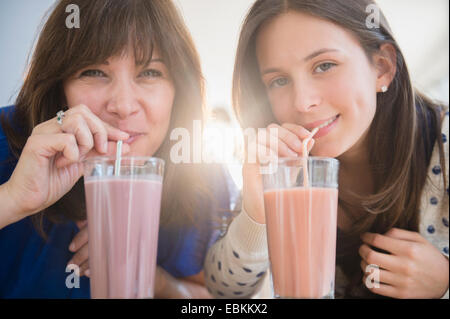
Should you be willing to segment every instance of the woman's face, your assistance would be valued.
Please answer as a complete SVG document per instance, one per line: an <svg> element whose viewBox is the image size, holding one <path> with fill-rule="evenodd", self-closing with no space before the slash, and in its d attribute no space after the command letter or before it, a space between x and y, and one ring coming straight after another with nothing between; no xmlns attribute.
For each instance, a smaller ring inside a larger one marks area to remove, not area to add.
<svg viewBox="0 0 450 319"><path fill-rule="evenodd" d="M92 112L105 122L130 134L131 138L124 142L129 144L130 152L126 155L152 156L158 149L162 143L168 130L175 93L174 84L157 48L155 47L150 65L143 66L136 66L134 57L132 53L126 55L109 58L104 64L90 66L79 71L64 83L64 90L69 108L81 104L88 106Z"/></svg>
<svg viewBox="0 0 450 319"><path fill-rule="evenodd" d="M372 65L356 39L344 29L330 22L298 12L289 12L279 16L263 27L257 36L256 51L262 80L266 88L274 116L279 123L294 123L311 130L325 122L335 119L332 123L315 134L315 143L311 155L337 157L362 142L374 117L376 106L376 93L379 88L379 79L377 82L377 70Z"/></svg>

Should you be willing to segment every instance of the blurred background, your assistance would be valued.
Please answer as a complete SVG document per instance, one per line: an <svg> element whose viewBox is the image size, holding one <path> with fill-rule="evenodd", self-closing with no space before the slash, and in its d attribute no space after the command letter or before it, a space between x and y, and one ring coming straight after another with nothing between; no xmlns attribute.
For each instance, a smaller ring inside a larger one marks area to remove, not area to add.
<svg viewBox="0 0 450 319"><path fill-rule="evenodd" d="M253 0L174 0L179 7L191 32L201 57L204 75L207 83L207 97L208 105L212 110L209 122L206 127L204 140L207 151L214 158L227 158L229 170L236 184L240 188L242 184L239 160L239 150L242 146L239 136L228 139L226 149L217 147L218 129L223 130L238 126L232 113L231 104L231 83L235 53L240 26ZM405 55L415 85L433 98L449 103L449 0L377 0L384 12ZM20 88L28 57L38 33L38 29L42 24L44 15L55 0L0 0L0 106L13 104Z"/></svg>

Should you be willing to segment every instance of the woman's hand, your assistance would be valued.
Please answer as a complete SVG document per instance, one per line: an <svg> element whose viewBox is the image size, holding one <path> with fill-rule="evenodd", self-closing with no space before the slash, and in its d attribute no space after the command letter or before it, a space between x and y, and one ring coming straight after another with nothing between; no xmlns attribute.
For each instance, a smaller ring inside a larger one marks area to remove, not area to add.
<svg viewBox="0 0 450 319"><path fill-rule="evenodd" d="M88 277L90 276L89 267L89 262L88 239L88 232L87 221L85 220L76 223L79 229L79 231L74 237L69 247L70 251L75 253L72 258L67 264L76 264L79 268L79 272L80 276L86 275Z"/></svg>
<svg viewBox="0 0 450 319"><path fill-rule="evenodd" d="M302 141L310 135L309 131L298 125L286 123L280 126L276 124L272 124L259 134L257 139L253 141L248 141L246 149L246 159L243 166L243 201L244 209L251 218L258 223L263 224L265 223L264 207L263 188L260 169L260 163L267 163L270 158L277 157L295 157L303 153ZM312 147L315 140L311 140L308 146L308 152ZM271 137L277 143L271 143Z"/></svg>
<svg viewBox="0 0 450 319"><path fill-rule="evenodd" d="M79 105L66 111L62 124L57 123L56 117L36 126L28 139L13 173L6 186L9 195L15 204L16 209L14 213L16 221L27 216L40 211L52 205L71 189L83 173L83 165L81 161L87 157L102 154L114 155L115 147L115 141L127 139L128 134L117 129L104 122L91 112L89 108L83 105ZM123 149L124 153L129 152L129 146L125 143Z"/></svg>
<svg viewBox="0 0 450 319"><path fill-rule="evenodd" d="M373 288L367 288L374 293L388 297L399 298L440 298L444 295L448 288L449 280L449 260L443 255L429 242L418 233L395 228L393 228L384 235L371 233L366 233L361 236L364 243L358 251L362 258L361 267L365 274L363 281L367 287L366 279L368 275L366 271L366 266L372 264L379 266L379 284L372 283ZM369 246L372 246L383 250L389 253L381 253L374 250Z"/></svg>

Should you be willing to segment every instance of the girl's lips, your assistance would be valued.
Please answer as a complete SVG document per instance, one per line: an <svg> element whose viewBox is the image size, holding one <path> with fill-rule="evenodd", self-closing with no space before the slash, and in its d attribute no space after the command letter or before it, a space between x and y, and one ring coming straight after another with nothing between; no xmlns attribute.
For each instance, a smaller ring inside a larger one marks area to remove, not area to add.
<svg viewBox="0 0 450 319"><path fill-rule="evenodd" d="M317 132L314 137L316 139L324 136L328 134L337 124L340 118L340 114L335 117L335 118L332 122L324 127L320 128ZM322 123L326 123L326 120L325 122Z"/></svg>

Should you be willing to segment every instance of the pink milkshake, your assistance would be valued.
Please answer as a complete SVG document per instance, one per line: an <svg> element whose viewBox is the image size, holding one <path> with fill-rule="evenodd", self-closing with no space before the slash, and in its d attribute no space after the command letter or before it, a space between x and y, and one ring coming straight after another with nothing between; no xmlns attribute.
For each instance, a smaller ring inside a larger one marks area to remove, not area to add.
<svg viewBox="0 0 450 319"><path fill-rule="evenodd" d="M334 288L337 218L338 192L337 184L338 174L338 161L330 158L308 157L305 145L304 158L280 158L276 173L269 175L263 175L265 212L266 218L267 235L274 296L282 298L334 298Z"/></svg>
<svg viewBox="0 0 450 319"><path fill-rule="evenodd" d="M85 179L85 189L88 219L89 245L89 259L91 274L91 298L152 298L154 294L154 283L156 264L162 183L159 175L149 179L144 176L113 176Z"/></svg>
<svg viewBox="0 0 450 319"><path fill-rule="evenodd" d="M338 190L333 188L298 187L288 189L268 191L264 193L269 252L273 282L274 294L285 298L322 298L333 294L334 290L336 239Z"/></svg>

